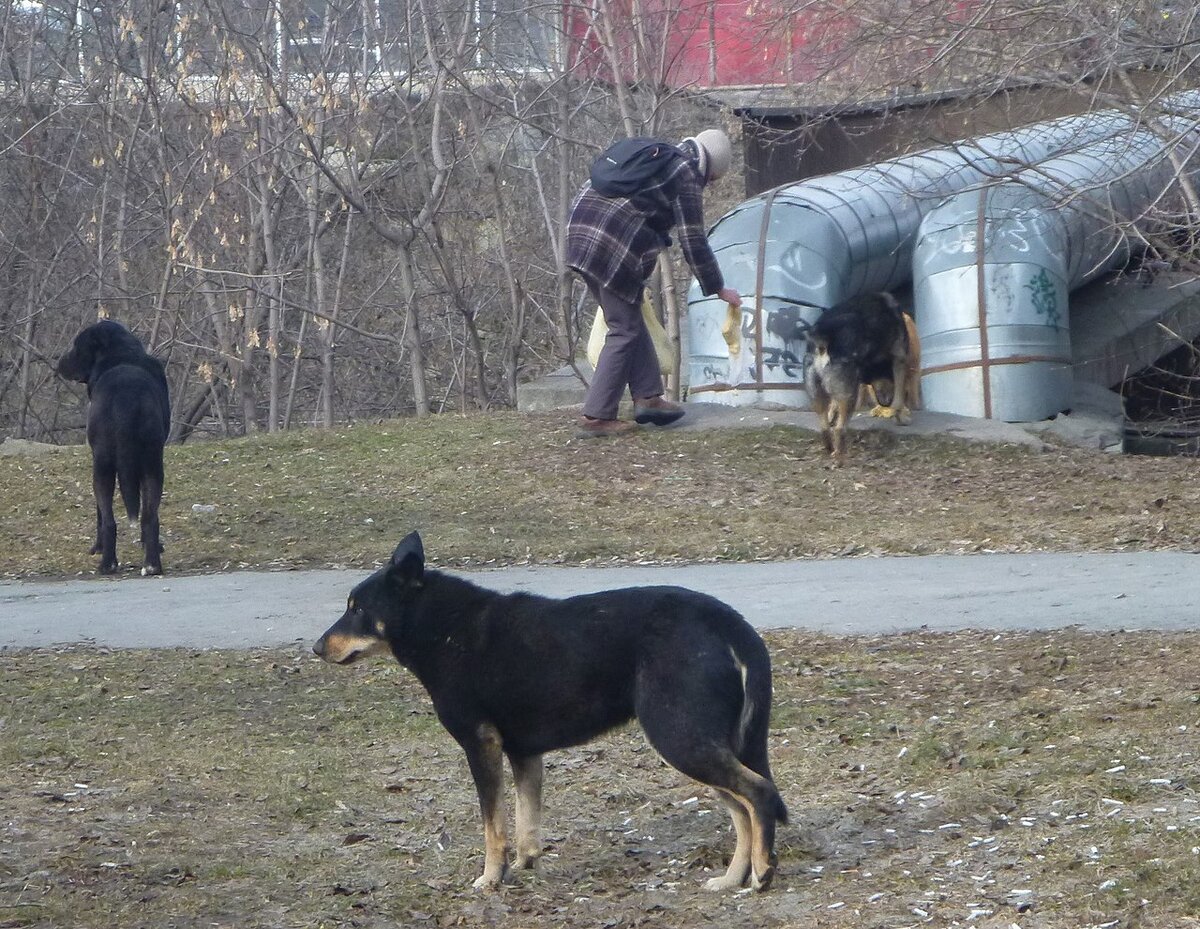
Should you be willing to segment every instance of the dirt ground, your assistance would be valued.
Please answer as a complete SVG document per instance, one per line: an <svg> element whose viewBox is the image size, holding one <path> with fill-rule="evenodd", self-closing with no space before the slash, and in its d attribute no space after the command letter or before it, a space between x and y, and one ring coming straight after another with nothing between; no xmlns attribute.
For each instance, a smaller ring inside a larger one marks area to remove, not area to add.
<svg viewBox="0 0 1200 929"><path fill-rule="evenodd" d="M705 792L663 764L634 727L549 758L544 865L494 895L469 891L482 863L482 833L465 763L413 678L392 662L332 669L301 649L230 651L63 649L0 651L0 926L183 929L286 927L809 927L891 929L931 925L1014 929L1178 929L1200 925L1200 786L1195 735L1200 722L1200 634L1063 633L914 635L854 639L779 632L767 637L776 667L771 762L792 819L779 833L780 876L768 894L705 894L702 882L724 867L733 842L725 813ZM1200 492L1196 460L1133 458L1068 447L1033 449L879 431L856 435L847 467L831 470L814 434L794 428L645 433L619 445L574 442L565 417L493 414L172 446L163 511L167 574L250 568L373 566L413 527L442 564L687 562L979 551L1198 549ZM91 575L92 514L85 449L11 457L0 471L0 577Z"/></svg>
<svg viewBox="0 0 1200 929"><path fill-rule="evenodd" d="M723 869L733 842L726 815L705 791L664 765L633 726L548 759L546 853L541 869L490 895L469 890L483 862L477 807L461 753L439 726L419 685L399 666L384 659L346 669L326 666L301 649L242 652L116 651L83 647L0 653L0 927L591 927L865 927L950 926L1035 929L1191 926L1200 912L1200 798L1195 733L1200 723L1200 634L1090 634L928 634L846 639L795 633L770 633L776 691L771 744L773 771L792 815L779 834L780 874L769 893L708 894L702 881Z"/></svg>

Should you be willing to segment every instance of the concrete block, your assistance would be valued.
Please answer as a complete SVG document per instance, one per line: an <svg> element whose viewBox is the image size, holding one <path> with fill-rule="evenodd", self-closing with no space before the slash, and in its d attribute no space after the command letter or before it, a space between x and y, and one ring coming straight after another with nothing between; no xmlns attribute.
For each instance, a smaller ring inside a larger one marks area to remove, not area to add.
<svg viewBox="0 0 1200 929"><path fill-rule="evenodd" d="M517 392L517 410L523 412L541 412L581 405L584 401L586 386L571 366L565 366L539 379L518 385ZM584 360L578 363L579 372L589 380L593 372L591 366Z"/></svg>

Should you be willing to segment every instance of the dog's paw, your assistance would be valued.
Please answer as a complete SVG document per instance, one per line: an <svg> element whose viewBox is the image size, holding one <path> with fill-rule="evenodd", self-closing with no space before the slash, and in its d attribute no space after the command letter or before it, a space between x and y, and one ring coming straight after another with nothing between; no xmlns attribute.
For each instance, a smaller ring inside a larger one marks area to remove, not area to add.
<svg viewBox="0 0 1200 929"><path fill-rule="evenodd" d="M512 866L514 870L536 870L538 865L539 854L535 853L519 853L515 858Z"/></svg>
<svg viewBox="0 0 1200 929"><path fill-rule="evenodd" d="M161 576L162 570L161 566L143 566L141 569L141 577Z"/></svg>
<svg viewBox="0 0 1200 929"><path fill-rule="evenodd" d="M901 407L896 411L895 416L897 422L901 425L910 425L912 421L911 409L907 407Z"/></svg>
<svg viewBox="0 0 1200 929"><path fill-rule="evenodd" d="M98 569L98 573L105 575L112 575L118 573L119 569L118 563L114 561L110 563L101 563Z"/></svg>
<svg viewBox="0 0 1200 929"><path fill-rule="evenodd" d="M760 875L756 873L752 873L750 881L750 885L754 891L763 892L769 889L775 874L775 866L770 866Z"/></svg>
<svg viewBox="0 0 1200 929"><path fill-rule="evenodd" d="M478 892L491 892L498 891L504 883L508 880L509 874L509 869L506 864L504 868L497 873L490 873L486 870L482 875L473 882L472 887L473 891Z"/></svg>
<svg viewBox="0 0 1200 929"><path fill-rule="evenodd" d="M895 415L895 411L892 408L879 405L876 405L870 412L871 417L884 418L886 419L891 418Z"/></svg>
<svg viewBox="0 0 1200 929"><path fill-rule="evenodd" d="M720 892L739 891L744 885L744 881L737 876L732 876L727 874L707 880L704 885L704 889L709 892Z"/></svg>

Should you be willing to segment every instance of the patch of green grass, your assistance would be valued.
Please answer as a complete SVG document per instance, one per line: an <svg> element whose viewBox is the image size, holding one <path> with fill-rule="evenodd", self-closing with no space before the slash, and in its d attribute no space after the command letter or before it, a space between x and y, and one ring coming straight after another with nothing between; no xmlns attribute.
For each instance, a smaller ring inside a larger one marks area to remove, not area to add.
<svg viewBox="0 0 1200 929"><path fill-rule="evenodd" d="M936 438L860 434L846 468L832 470L815 434L796 428L694 431L650 430L614 442L574 440L568 415L495 413L392 421L331 431L305 430L169 447L162 517L167 573L278 567L369 566L385 558L403 534L417 527L439 563L463 565L768 559L849 554L1198 547L1200 490L1196 461L1115 456L1068 448L1044 452ZM94 572L96 558L87 554L94 530L88 451L81 446L35 457L5 457L0 476L0 577L67 576ZM124 564L137 564L135 534L121 525L118 546ZM193 504L216 507L212 512L193 512Z"/></svg>

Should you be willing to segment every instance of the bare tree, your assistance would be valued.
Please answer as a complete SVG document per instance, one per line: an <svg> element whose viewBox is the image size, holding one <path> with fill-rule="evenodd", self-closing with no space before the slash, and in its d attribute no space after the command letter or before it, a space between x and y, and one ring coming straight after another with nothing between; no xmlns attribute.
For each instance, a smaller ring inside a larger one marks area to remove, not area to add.
<svg viewBox="0 0 1200 929"><path fill-rule="evenodd" d="M619 134L683 135L721 116L689 91L728 72L717 7L711 0L569 0L568 4L449 0L247 0L119 0L96 7L69 0L0 4L0 282L0 431L52 439L79 434L83 395L54 378L50 364L80 327L102 314L122 319L169 363L177 437L203 430L229 433L513 404L518 383L533 372L574 361L586 308L562 254L568 208L593 154ZM1152 121L1165 93L1196 82L1197 13L1186 5L998 0L947 4L924 0L775 0L757 4L743 40L804 98L834 103L937 89L996 94L1021 83L1055 88L1087 106L1125 106ZM1188 189L1157 249L1180 265L1194 260L1195 191ZM677 258L662 265L654 291L674 332L688 271ZM732 204L732 183L711 193Z"/></svg>

